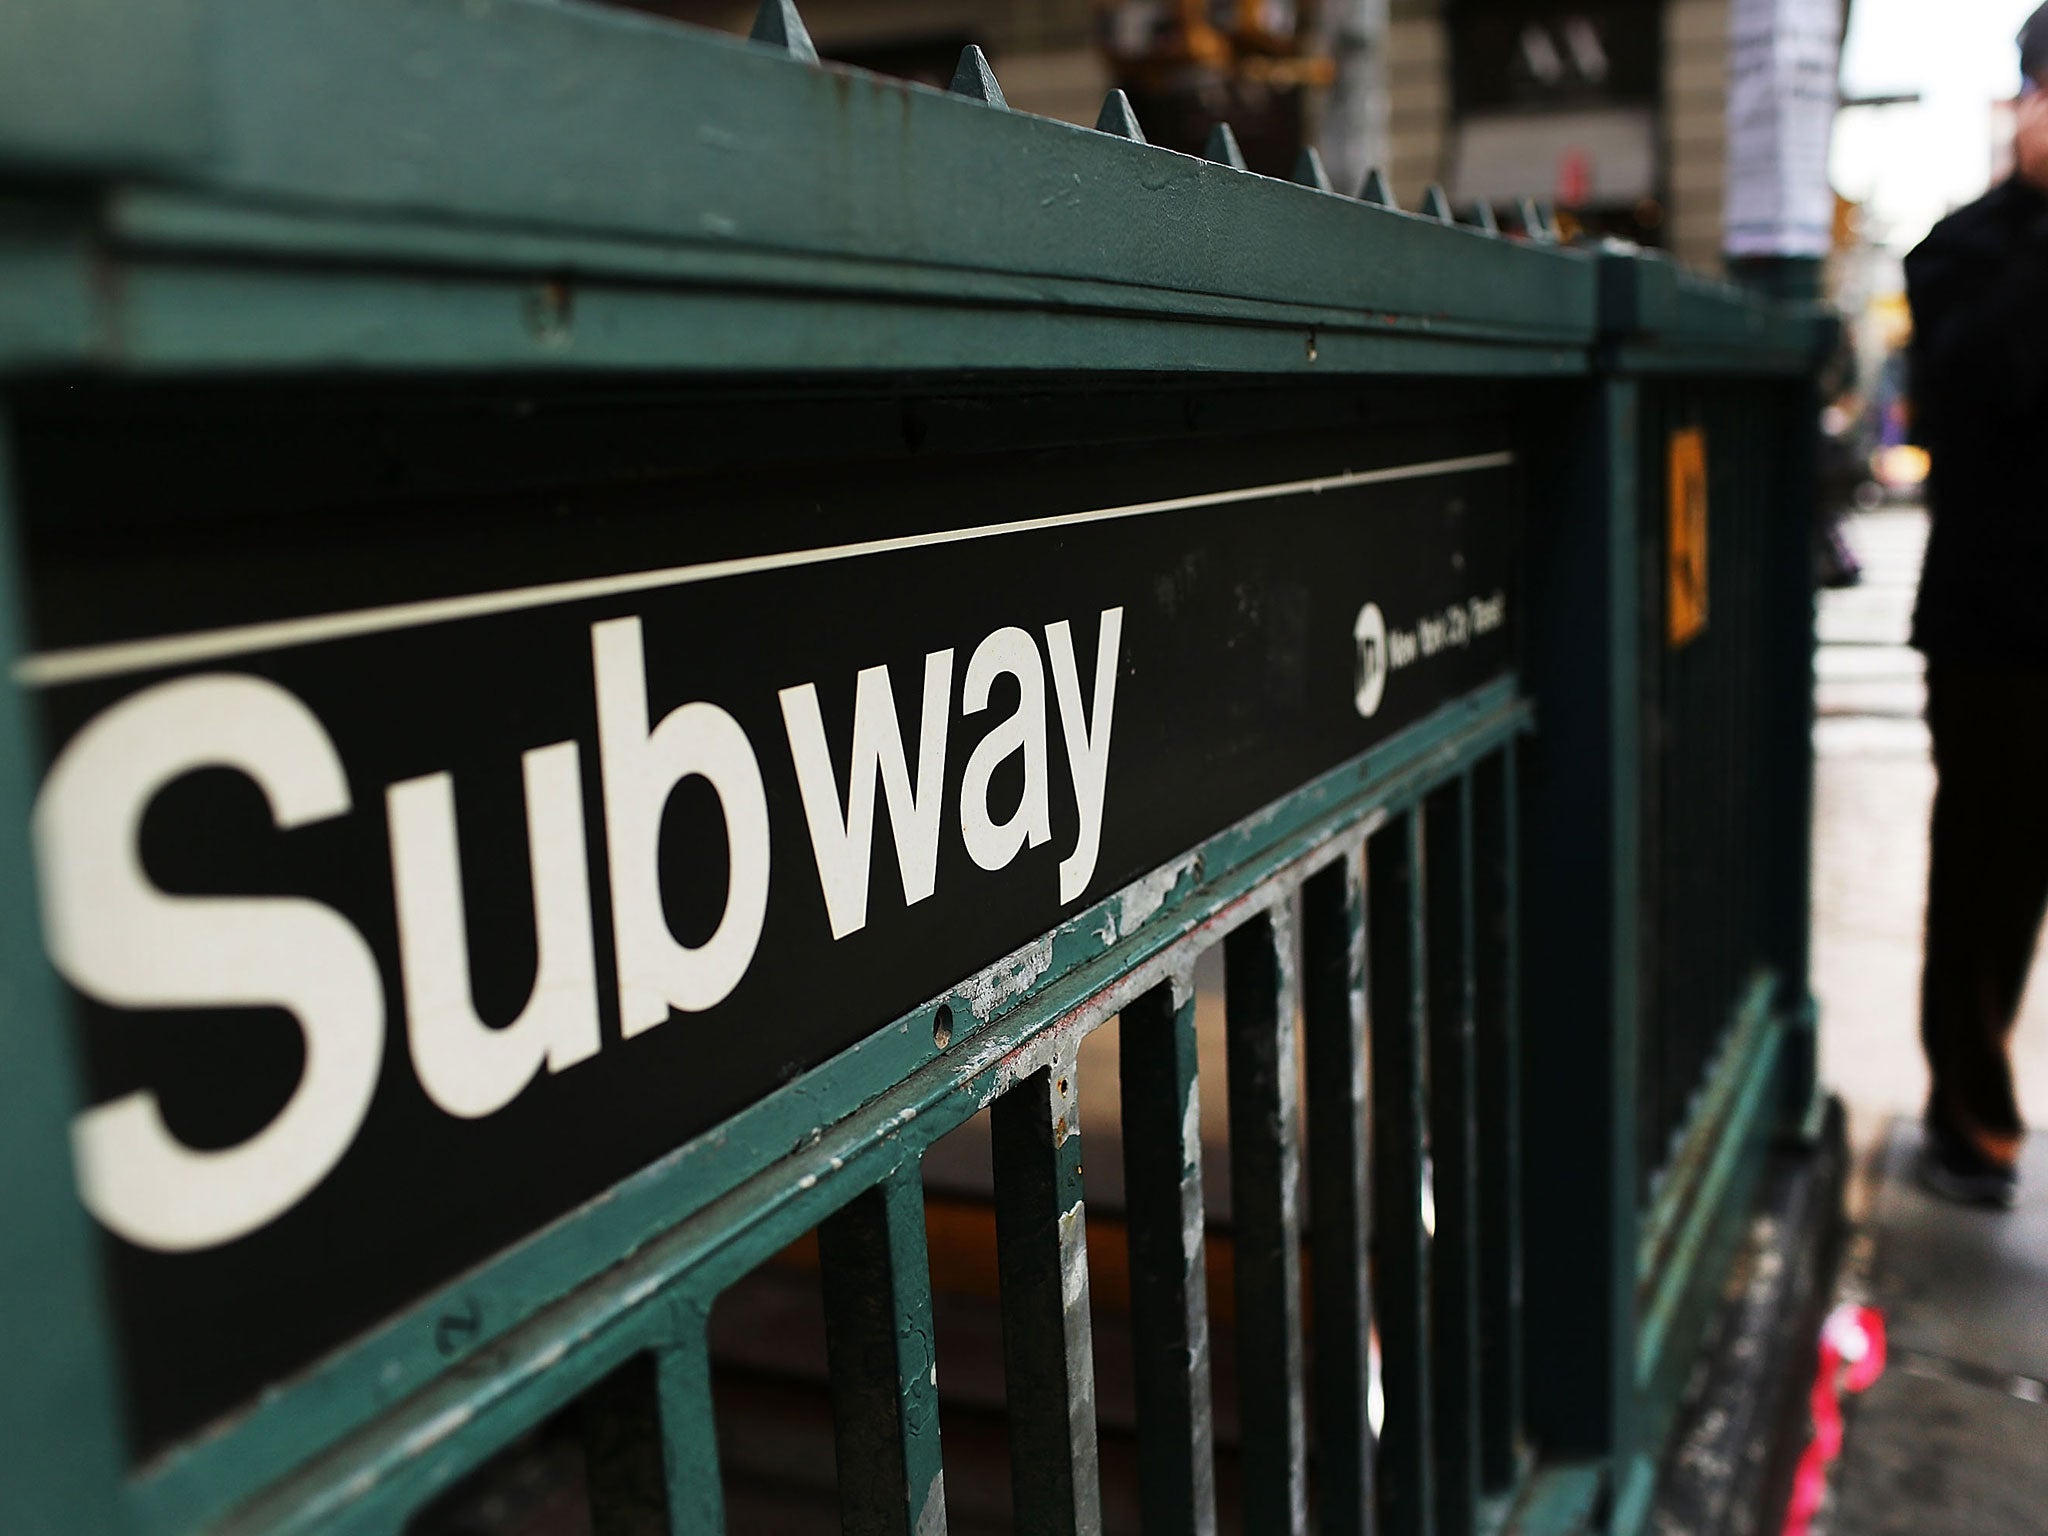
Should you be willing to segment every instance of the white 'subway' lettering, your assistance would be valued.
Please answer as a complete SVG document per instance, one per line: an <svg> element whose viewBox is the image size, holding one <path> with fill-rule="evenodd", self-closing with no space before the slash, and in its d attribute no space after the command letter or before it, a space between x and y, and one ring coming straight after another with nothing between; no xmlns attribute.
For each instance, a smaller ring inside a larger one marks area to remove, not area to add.
<svg viewBox="0 0 2048 1536"><path fill-rule="evenodd" d="M371 1106L385 1049L385 992L375 956L359 928L334 908L302 897L180 896L157 889L143 868L138 840L145 811L166 785L199 768L229 768L256 783L281 830L352 814L343 755L317 715L281 685L246 673L210 673L157 684L108 707L69 740L46 774L33 814L48 946L57 969L84 995L127 1009L279 1007L301 1030L305 1062L290 1098L265 1127L232 1147L197 1150L176 1138L151 1090L137 1089L79 1113L72 1129L84 1201L106 1227L138 1246L172 1253L214 1247L252 1232L294 1207L345 1157ZM627 1038L724 1001L747 975L762 936L774 864L768 802L755 743L726 708L696 699L651 720L641 619L625 616L590 627L604 851L621 1030ZM503 1028L480 1019L473 996L454 775L436 771L385 788L404 1033L414 1073L428 1099L450 1116L475 1120L500 1111L542 1073L566 1072L600 1054L598 956L578 745L567 739L521 753L537 967L523 1010ZM906 907L935 894L952 735L954 651L928 653L919 678L871 665L855 675L851 756L841 788L814 683L784 687L777 696L832 939L844 940L868 924L877 801L889 820ZM1015 681L1016 705L976 741L962 771L957 833L975 867L995 872L1052 837L1048 681L1078 813L1078 839L1058 864L1058 903L1077 901L1093 879L1101 841L1123 611L1100 613L1092 676L1084 680L1067 620L1047 625L1042 639L1017 626L989 633L966 660L958 708L963 720L990 710L999 677ZM662 815L677 785L694 775L716 792L728 851L726 886L716 928L694 946L676 939L663 907L659 849ZM1004 820L991 805L991 787L1012 757L1022 764L1023 795ZM898 683L918 698L914 758L898 722Z"/></svg>

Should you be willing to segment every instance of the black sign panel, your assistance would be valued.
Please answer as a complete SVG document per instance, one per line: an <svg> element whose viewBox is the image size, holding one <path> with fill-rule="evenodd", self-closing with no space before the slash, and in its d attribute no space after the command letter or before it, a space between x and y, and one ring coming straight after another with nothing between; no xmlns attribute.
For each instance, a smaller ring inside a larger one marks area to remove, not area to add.
<svg viewBox="0 0 2048 1536"><path fill-rule="evenodd" d="M476 515L273 518L221 536L173 526L122 548L49 545L37 573L39 648L20 673L40 701L50 753L35 812L50 943L82 1030L91 1102L75 1124L84 1198L106 1231L138 1440L146 1448L188 1431L737 1111L1088 904L1509 667L1513 621L1514 468L1501 440L1408 444L1347 434L1192 453L1161 444L1108 459L1050 451L987 473L898 472L809 484L783 520L773 502L644 488Z"/></svg>

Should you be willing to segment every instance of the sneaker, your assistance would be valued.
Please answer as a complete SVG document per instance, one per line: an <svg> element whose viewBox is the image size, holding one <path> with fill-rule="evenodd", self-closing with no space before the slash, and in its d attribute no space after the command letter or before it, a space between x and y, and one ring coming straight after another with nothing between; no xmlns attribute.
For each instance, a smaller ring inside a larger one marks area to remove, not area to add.
<svg viewBox="0 0 2048 1536"><path fill-rule="evenodd" d="M1993 1161L1964 1140L1928 1124L1916 1168L1921 1183L1932 1192L1955 1203L2009 1209L2015 1204L2017 1177L2015 1165Z"/></svg>

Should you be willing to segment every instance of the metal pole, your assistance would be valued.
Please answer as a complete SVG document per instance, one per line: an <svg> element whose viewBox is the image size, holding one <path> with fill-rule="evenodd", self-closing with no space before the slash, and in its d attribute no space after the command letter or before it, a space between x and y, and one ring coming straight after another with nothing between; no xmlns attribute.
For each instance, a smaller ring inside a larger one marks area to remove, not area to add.
<svg viewBox="0 0 2048 1536"><path fill-rule="evenodd" d="M1332 182L1339 190L1355 191L1370 168L1386 166L1390 149L1386 51L1390 0L1333 0L1326 14L1336 74L1324 100L1317 139Z"/></svg>

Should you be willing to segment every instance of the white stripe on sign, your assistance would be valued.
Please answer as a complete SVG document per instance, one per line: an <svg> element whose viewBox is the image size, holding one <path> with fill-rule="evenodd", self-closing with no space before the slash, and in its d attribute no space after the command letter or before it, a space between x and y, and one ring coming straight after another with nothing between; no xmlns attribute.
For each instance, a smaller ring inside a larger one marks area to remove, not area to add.
<svg viewBox="0 0 2048 1536"><path fill-rule="evenodd" d="M293 619L258 622L175 635L54 650L23 658L13 667L14 680L26 687L47 687L379 633L875 555L1184 510L1504 467L1514 462L1513 452L1500 451L1056 515L853 543L757 555L609 576L570 580L484 593L422 600Z"/></svg>

